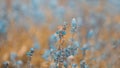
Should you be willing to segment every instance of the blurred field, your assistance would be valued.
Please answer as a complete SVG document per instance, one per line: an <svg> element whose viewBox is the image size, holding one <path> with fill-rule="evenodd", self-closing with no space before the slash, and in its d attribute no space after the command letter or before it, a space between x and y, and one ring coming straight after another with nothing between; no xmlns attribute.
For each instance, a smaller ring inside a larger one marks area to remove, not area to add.
<svg viewBox="0 0 120 68"><path fill-rule="evenodd" d="M91 0L91 2L88 1L90 0L34 0L37 1L31 0L0 0L0 22L1 24L3 20L6 25L6 26L2 28L6 28L6 31L0 33L0 59L1 57L0 64L0 68L2 68L2 63L5 61L10 61L10 54L14 52L15 53L17 54L17 58L14 59L18 60L22 60L23 62L23 67L21 68L26 68L27 60L26 52L32 47L36 41L36 39L39 44L40 48L36 50L32 58L31 64L32 64L34 68L49 68L50 62L46 61L41 57L45 50L49 49L49 45L48 41L51 35L55 33L57 30L57 26L61 25L64 21L70 23L71 23L71 19L75 17L78 21L82 19L82 21L83 25L78 28L78 32L75 35L75 39L79 41L81 46L82 47L85 43L89 41L92 46L96 46L98 42L102 42L100 46L102 47L98 50L93 49L93 53L92 51L88 51L87 50L85 59L90 68L120 68L120 17L120 10L118 6L120 6L117 2L111 2L115 0L113 0L102 0ZM89 29L98 29L98 35L88 40L86 37L87 31L89 31ZM75 57L75 61L79 66L80 64L80 60L83 59L82 52L83 51L79 50L79 54ZM71 36L70 32L70 28L68 28L67 31L67 35L65 36L65 40L68 40ZM97 26L93 24L90 23L91 19L93 14L93 20L97 20ZM102 54L107 54L107 56L106 57L102 59L100 58ZM11 63L9 68L13 68ZM119 0L116 0L116 1L120 2ZM119 41L119 43L117 42L115 41ZM66 45L62 46L65 47ZM118 47L113 47L116 46Z"/></svg>

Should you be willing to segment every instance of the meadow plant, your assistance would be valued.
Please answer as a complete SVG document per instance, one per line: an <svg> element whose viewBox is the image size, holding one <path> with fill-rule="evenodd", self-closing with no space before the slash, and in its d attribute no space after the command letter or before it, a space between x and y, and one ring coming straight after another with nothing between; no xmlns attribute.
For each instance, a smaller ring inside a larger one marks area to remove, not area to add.
<svg viewBox="0 0 120 68"><path fill-rule="evenodd" d="M80 68L89 68L85 61L86 60L82 60L80 63Z"/></svg>
<svg viewBox="0 0 120 68"><path fill-rule="evenodd" d="M43 58L49 60L51 59L49 59L50 55L52 60L53 60L53 63L49 66L52 68L59 68L64 67L65 68L69 68L69 66L73 68L77 68L77 64L74 63L74 56L77 55L78 51L79 48L80 50L80 46L79 42L74 40L74 35L77 30L77 22L75 18L73 18L72 21L71 26L71 30L72 38L70 38L70 42L73 44L67 45L67 47L63 48L64 44L64 42L67 40L64 40L64 37L66 34L67 33L66 30L68 27L67 25L69 24L65 22L64 23L61 27L60 25L59 28L57 32L53 35L50 37L50 45L54 46L56 49L55 49L51 47L50 46L50 50L46 50L44 54L43 53ZM59 42L58 47L56 47L56 46L55 42L56 43Z"/></svg>
<svg viewBox="0 0 120 68"><path fill-rule="evenodd" d="M0 34L3 33L7 32L6 31L6 25L5 21L1 20L0 21Z"/></svg>
<svg viewBox="0 0 120 68"><path fill-rule="evenodd" d="M21 68L23 66L23 62L20 60L19 59L16 63L16 68Z"/></svg>
<svg viewBox="0 0 120 68"><path fill-rule="evenodd" d="M7 61L3 62L3 68L9 68L8 65L9 67L9 63L10 62Z"/></svg>
<svg viewBox="0 0 120 68"><path fill-rule="evenodd" d="M10 54L10 60L14 67L16 66L16 62L17 54L13 52Z"/></svg>
<svg viewBox="0 0 120 68"><path fill-rule="evenodd" d="M27 65L28 63L27 67L30 68L32 67L31 62L32 57L34 52L34 48L31 48L26 54L28 57Z"/></svg>

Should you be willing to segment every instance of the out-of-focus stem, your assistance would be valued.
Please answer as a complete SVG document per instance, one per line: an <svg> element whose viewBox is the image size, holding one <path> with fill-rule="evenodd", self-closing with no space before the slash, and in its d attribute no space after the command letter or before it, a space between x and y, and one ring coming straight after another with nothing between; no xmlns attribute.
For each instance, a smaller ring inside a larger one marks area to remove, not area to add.
<svg viewBox="0 0 120 68"><path fill-rule="evenodd" d="M28 63L27 61L28 65L28 66L26 67L31 68L31 62L30 64L31 60L31 56L29 57L28 58Z"/></svg>

